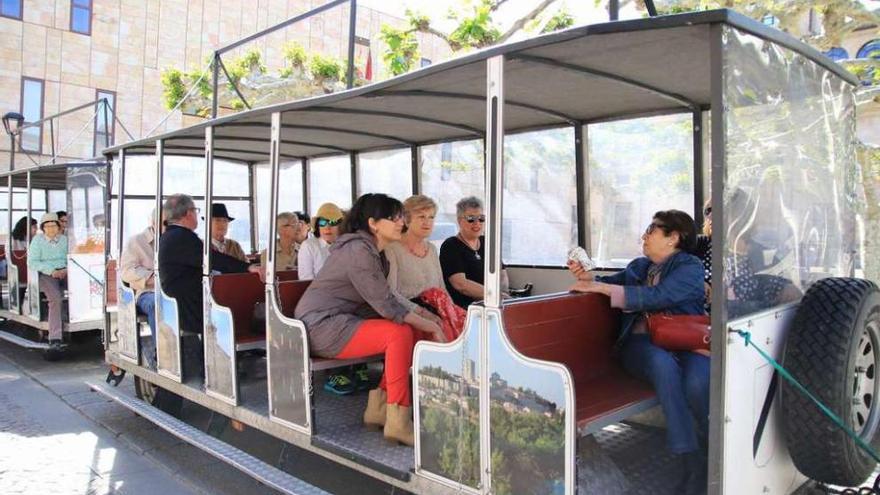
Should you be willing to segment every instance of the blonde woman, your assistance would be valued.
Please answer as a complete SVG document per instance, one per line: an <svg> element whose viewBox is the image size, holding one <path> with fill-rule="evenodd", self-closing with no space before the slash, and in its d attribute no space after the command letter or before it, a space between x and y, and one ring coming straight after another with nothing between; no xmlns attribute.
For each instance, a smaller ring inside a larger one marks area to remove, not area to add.
<svg viewBox="0 0 880 495"><path fill-rule="evenodd" d="M390 244L386 249L386 254L389 264L388 284L402 303L409 309L440 324L448 341L454 340L461 332L464 324L465 312L453 304L451 298L446 290L438 252L429 239L433 231L437 205L431 198L423 195L414 195L405 200L403 205L406 230L400 241Z"/></svg>

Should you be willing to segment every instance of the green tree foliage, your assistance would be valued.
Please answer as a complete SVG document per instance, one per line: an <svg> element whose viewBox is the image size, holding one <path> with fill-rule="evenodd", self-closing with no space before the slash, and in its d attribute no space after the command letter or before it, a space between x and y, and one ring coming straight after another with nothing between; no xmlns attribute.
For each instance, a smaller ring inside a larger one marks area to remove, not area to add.
<svg viewBox="0 0 880 495"><path fill-rule="evenodd" d="M387 70L393 75L399 75L416 68L419 52L418 41L414 33L420 32L428 33L443 39L454 52L474 50L505 42L518 32L537 28L542 33L549 32L570 27L574 21L573 17L562 8L546 20L540 18L556 0L542 0L529 12L517 20L507 30L502 30L492 16L506 0L463 0L461 8L450 11L446 18L456 21L456 27L448 34L433 29L429 17L406 10L407 26L404 28L396 28L387 24L382 26L380 37L387 47L382 57Z"/></svg>

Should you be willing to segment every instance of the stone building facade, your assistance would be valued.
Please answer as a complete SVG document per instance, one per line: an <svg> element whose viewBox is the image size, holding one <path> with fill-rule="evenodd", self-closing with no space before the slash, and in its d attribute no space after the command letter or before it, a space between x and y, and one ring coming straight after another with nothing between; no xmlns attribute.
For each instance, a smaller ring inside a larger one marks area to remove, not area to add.
<svg viewBox="0 0 880 495"><path fill-rule="evenodd" d="M205 67L215 49L327 3L323 0L17 0L5 0L0 8L0 112L29 110L26 114L47 116L104 97L112 98L121 123L136 139L144 136L167 116L168 111L163 104L161 72L171 66L186 71ZM267 60L278 57L285 42L298 40L308 52L347 58L349 7L346 3L243 47L241 51L257 47ZM74 113L54 123L55 149L62 156L91 157L103 137L103 126L93 123L94 108ZM383 24L401 25L406 21L365 7L357 7L357 63L363 70L368 53L372 57L373 80L385 78L381 60L382 46L377 37ZM16 168L45 161L53 145L47 123L40 136L33 130L29 147L38 150L29 157L17 155ZM441 39L422 38L420 45L425 64L448 58L450 51ZM193 122L179 113L171 116L156 132L171 130ZM0 139L0 171L9 167L9 139ZM108 130L117 143L128 140L126 133L117 124Z"/></svg>

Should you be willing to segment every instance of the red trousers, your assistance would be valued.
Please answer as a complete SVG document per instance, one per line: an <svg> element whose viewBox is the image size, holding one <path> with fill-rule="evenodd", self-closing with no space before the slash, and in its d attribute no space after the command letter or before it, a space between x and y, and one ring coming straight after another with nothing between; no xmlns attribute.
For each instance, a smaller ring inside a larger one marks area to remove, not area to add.
<svg viewBox="0 0 880 495"><path fill-rule="evenodd" d="M396 404L407 407L411 406L411 400L409 384L409 373L412 363L414 341L413 330L409 325L396 323L383 319L369 319L359 325L354 335L339 354L334 357L340 359L349 359L380 354L385 354L385 369L379 387L387 391L387 404Z"/></svg>

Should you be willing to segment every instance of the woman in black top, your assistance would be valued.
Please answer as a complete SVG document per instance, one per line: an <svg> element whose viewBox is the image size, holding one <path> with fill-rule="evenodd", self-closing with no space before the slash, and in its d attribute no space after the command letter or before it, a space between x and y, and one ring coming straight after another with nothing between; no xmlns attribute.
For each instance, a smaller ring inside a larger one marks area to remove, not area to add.
<svg viewBox="0 0 880 495"><path fill-rule="evenodd" d="M440 261L446 287L454 303L463 308L467 308L472 302L484 299L484 260L485 256L483 231L485 220L482 203L478 198L471 196L461 200L456 204L457 219L459 227L458 234L445 240L440 249ZM507 273L501 270L502 292L507 290Z"/></svg>

